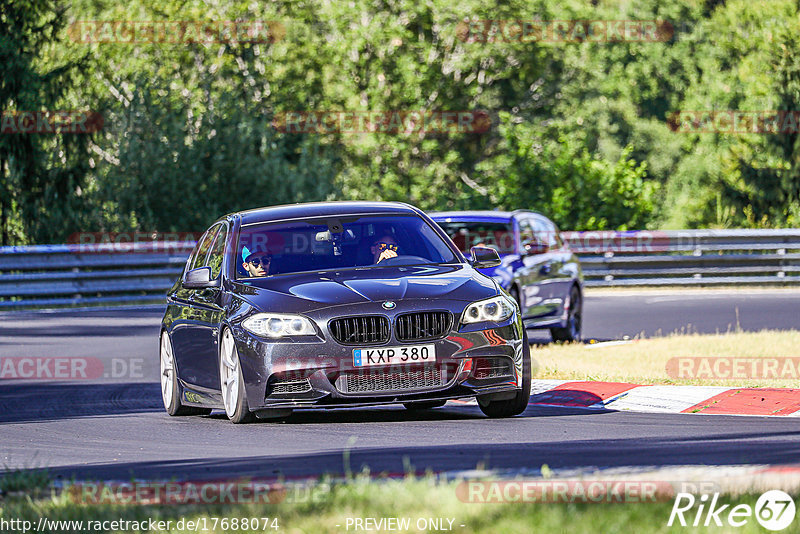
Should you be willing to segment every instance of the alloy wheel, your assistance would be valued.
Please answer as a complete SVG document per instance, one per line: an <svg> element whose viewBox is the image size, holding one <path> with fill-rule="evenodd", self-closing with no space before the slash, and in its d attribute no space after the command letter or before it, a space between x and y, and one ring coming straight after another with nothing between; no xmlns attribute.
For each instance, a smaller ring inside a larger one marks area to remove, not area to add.
<svg viewBox="0 0 800 534"><path fill-rule="evenodd" d="M229 329L223 334L220 367L221 387L223 402L226 413L229 418L233 417L237 409L241 388L239 366L239 360L232 334Z"/></svg>
<svg viewBox="0 0 800 534"><path fill-rule="evenodd" d="M161 337L160 364L160 375L162 398L166 410L170 411L174 402L173 397L173 392L175 377L175 372L174 357L171 344L169 340L168 336L165 332Z"/></svg>

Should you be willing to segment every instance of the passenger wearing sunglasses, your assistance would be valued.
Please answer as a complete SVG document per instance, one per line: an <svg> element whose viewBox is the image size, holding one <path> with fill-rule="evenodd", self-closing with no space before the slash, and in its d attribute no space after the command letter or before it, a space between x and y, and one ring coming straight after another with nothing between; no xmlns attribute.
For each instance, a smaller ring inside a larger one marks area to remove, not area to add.
<svg viewBox="0 0 800 534"><path fill-rule="evenodd" d="M384 235L379 239L375 241L371 247L371 251L373 255L373 260L375 264L379 263L383 260L397 256L398 246L394 238L388 235Z"/></svg>
<svg viewBox="0 0 800 534"><path fill-rule="evenodd" d="M243 267L251 277L263 277L268 274L271 261L271 256L269 253L262 250L258 250L251 252L245 247L243 251Z"/></svg>

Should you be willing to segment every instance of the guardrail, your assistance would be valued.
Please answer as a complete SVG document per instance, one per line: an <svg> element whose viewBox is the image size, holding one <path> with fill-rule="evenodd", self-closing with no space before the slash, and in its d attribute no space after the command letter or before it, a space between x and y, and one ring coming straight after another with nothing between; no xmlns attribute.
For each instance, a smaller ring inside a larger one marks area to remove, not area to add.
<svg viewBox="0 0 800 534"><path fill-rule="evenodd" d="M779 229L774 230L692 230L670 231L590 232L563 232L562 236L574 252L580 256L587 287L646 286L776 285L800 284L800 229Z"/></svg>
<svg viewBox="0 0 800 534"><path fill-rule="evenodd" d="M758 284L787 285L800 283L800 229L774 230L703 230L604 232L562 232L562 238L581 259L588 287L747 285ZM0 247L0 309L19 309L91 304L160 303L182 269L194 241L160 242Z"/></svg>
<svg viewBox="0 0 800 534"><path fill-rule="evenodd" d="M183 269L194 242L123 243L90 245L42 245L19 247L0 247L0 309L19 309L91 304L163 303L165 295Z"/></svg>

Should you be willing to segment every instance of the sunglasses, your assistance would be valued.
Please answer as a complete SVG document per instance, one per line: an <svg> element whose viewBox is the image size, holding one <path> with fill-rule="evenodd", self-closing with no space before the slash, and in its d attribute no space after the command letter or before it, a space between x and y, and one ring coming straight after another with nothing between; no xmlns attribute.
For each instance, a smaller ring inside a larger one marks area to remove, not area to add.
<svg viewBox="0 0 800 534"><path fill-rule="evenodd" d="M263 256L265 257L257 257L250 260L247 262L249 263L258 268L261 264L262 265L266 266L270 264L271 260L271 258L267 256Z"/></svg>
<svg viewBox="0 0 800 534"><path fill-rule="evenodd" d="M379 250L381 251L390 250L395 252L398 250L398 246L395 244L393 244L381 242L382 243L378 243Z"/></svg>

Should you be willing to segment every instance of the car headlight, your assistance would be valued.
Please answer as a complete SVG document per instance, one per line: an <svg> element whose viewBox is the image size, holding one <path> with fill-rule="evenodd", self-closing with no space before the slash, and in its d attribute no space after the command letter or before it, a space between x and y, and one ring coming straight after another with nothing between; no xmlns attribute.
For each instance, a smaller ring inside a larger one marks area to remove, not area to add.
<svg viewBox="0 0 800 534"><path fill-rule="evenodd" d="M242 323L242 327L248 331L259 336L274 338L288 336L315 335L316 331L311 321L303 316L297 315L266 313L259 313L245 319Z"/></svg>
<svg viewBox="0 0 800 534"><path fill-rule="evenodd" d="M462 316L462 324L478 323L487 321L500 322L509 318L515 312L515 305L505 297L501 295L473 303L466 307Z"/></svg>

